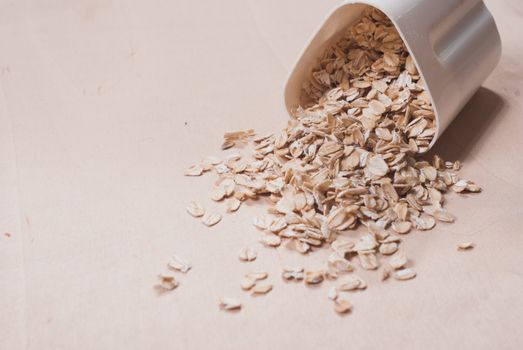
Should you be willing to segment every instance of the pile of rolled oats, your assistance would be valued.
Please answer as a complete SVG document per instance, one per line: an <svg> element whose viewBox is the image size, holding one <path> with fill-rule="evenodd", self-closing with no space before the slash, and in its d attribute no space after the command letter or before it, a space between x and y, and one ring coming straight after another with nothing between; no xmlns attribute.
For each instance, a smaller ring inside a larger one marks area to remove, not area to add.
<svg viewBox="0 0 523 350"><path fill-rule="evenodd" d="M480 188L472 182L458 178L459 162L446 162L436 155L431 162L417 159L418 155L427 151L436 131L435 113L420 74L394 26L386 16L376 9L364 13L359 21L348 29L343 38L324 52L302 92L302 107L296 109L284 130L257 138L252 130L227 133L222 149L232 148L238 142L251 143L253 150L251 155L233 154L224 158L207 157L186 171L187 176L198 176L206 172L215 172L219 178L211 196L214 201L225 201L229 212L236 211L244 201L268 197L271 202L266 214L254 219L254 225L262 231L260 242L267 247L275 247L288 240L300 254L308 254L324 247L333 250L324 267L315 271L305 271L299 267L285 269L282 274L285 280L303 281L308 284L320 284L326 279L338 284L327 293L338 313L350 312L352 306L348 301L338 298L339 293L365 289L366 283L354 273L354 269L379 270L381 281L391 276L400 281L415 278L416 272L408 266L407 256L400 248L402 236L412 230L431 230L438 222L453 222L455 217L443 208L446 192L479 192ZM222 216L218 214L206 214L202 205L194 202L187 207L188 212L210 226L218 223ZM253 261L256 256L253 250L243 250L240 256L241 261ZM243 289L255 288L255 282L242 281ZM273 287L261 286L261 294Z"/></svg>

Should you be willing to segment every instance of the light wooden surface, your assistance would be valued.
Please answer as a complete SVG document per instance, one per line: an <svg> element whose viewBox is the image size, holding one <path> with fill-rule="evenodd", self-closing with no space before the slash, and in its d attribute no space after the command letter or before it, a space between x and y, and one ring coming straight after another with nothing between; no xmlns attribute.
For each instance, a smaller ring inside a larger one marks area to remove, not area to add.
<svg viewBox="0 0 523 350"><path fill-rule="evenodd" d="M523 349L523 227L523 97L523 3L519 0L486 0L499 25L505 50L498 68L438 143L437 151L447 158L463 160L463 176L476 180L484 189L482 195L450 199L448 207L459 219L454 225L439 225L434 231L410 234L403 243L419 276L413 281L379 283L376 274L368 274L369 290L349 296L355 311L347 317L337 317L326 297L327 284L317 289L280 281L281 267L298 263L309 268L319 267L326 251L305 258L282 247L276 250L259 249L259 258L250 265L238 263L236 251L247 245L257 246L258 232L250 225L251 218L263 209L257 206L244 206L236 216L227 215L216 228L208 229L187 215L183 207L194 198L222 211L207 198L212 178L196 179L180 176L186 167L206 154L217 154L223 131L253 127L262 134L279 129L287 122L282 100L282 83L306 40L337 1L234 1L21 1L0 1L0 338L0 349L455 349ZM152 287L170 255L176 253L193 261L194 269L182 277L178 291L158 297ZM265 297L253 298L239 290L238 280L249 269L267 270L275 289ZM239 296L245 308L235 315L219 311L217 301L221 295ZM464 253L455 251L457 242L476 241L476 249Z"/></svg>

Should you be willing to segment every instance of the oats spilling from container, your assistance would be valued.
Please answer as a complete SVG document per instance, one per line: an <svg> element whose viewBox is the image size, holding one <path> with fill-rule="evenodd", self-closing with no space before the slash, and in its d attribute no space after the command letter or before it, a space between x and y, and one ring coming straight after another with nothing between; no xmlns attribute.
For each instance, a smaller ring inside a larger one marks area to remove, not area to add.
<svg viewBox="0 0 523 350"><path fill-rule="evenodd" d="M458 162L446 162L436 155L430 160L419 159L420 155L428 150L437 129L434 109L422 78L393 24L378 10L366 12L333 46L328 48L312 70L310 80L303 85L302 106L295 110L285 129L263 136L255 136L253 130L232 132L225 135L222 149L229 149L239 142L250 144L251 154L233 154L222 160L216 158L190 167L186 174L194 177L213 170L219 178L210 196L215 202L230 198L226 208L230 212L237 210L242 202L267 197L270 201L266 215L256 217L252 223L261 231L260 243L273 249L284 243L304 255L327 246L333 251L324 269L306 272L302 269L285 269L282 276L286 280L302 280L308 285L321 284L325 279L335 280L342 274L351 274L355 268L379 271L381 281L391 276L400 281L412 279L417 275L407 264L406 254L399 250L404 236L413 230L432 230L438 222L451 223L456 218L444 208L447 193L481 192L480 188L471 181L458 178L457 172L462 165ZM349 312L353 307L348 301L338 298L338 293L364 289L367 284L354 274L328 293L338 314ZM202 206L192 203L187 210L195 217L203 216L203 222L210 227L222 218L216 214L205 214ZM242 288L248 291L256 287L256 280L242 280ZM239 255L242 262L253 258L246 250ZM268 292L271 288L260 285L253 293Z"/></svg>

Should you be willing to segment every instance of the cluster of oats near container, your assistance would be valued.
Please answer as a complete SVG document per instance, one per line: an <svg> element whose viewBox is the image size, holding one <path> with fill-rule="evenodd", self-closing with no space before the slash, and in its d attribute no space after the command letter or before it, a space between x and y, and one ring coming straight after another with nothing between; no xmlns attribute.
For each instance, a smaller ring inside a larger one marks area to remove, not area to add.
<svg viewBox="0 0 523 350"><path fill-rule="evenodd" d="M391 276L398 280L409 280L417 275L409 266L405 252L400 250L401 237L412 229L431 230L437 221L453 222L455 217L444 209L446 192L479 192L480 188L470 181L458 179L459 162L446 162L436 155L431 162L417 159L418 154L427 151L436 131L435 115L429 95L413 61L394 26L381 12L374 10L363 14L362 18L346 32L345 36L325 51L303 89L302 107L296 109L286 128L269 135L257 137L252 130L227 133L222 149L234 147L237 142L252 143L254 150L250 155L233 154L223 159L208 156L200 163L190 167L185 175L198 176L206 172L215 172L219 178L211 196L214 201L227 201L228 212L237 210L244 201L268 197L272 203L267 209L267 214L254 219L254 225L263 232L259 241L265 246L276 247L288 239L299 253L308 254L325 246L333 251L324 267L316 271L304 271L300 267L284 270L282 277L316 285L327 279L340 281L329 293L337 313L349 312L352 307L349 302L338 298L338 293L365 289L366 283L353 272L357 267L367 270L379 270L382 281ZM192 202L187 209L192 216L204 218L203 223L210 226L219 223L220 214L207 215L201 205ZM239 257L243 262L256 258L251 251L243 251ZM352 234L339 235L340 233L359 229Z"/></svg>

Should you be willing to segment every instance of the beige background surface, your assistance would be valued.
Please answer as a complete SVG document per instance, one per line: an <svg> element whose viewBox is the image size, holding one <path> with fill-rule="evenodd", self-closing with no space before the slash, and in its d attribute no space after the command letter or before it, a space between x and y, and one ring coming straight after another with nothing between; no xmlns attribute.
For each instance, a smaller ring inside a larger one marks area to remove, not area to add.
<svg viewBox="0 0 523 350"><path fill-rule="evenodd" d="M241 1L46 1L0 0L0 283L0 349L295 349L458 349L523 349L523 228L523 136L523 3L519 0L486 0L498 23L505 48L500 65L436 146L445 157L464 161L463 176L476 180L484 189L482 195L450 199L448 209L460 218L454 225L439 225L435 231L409 234L404 243L419 277L407 283L378 283L376 274L368 274L369 290L349 296L355 311L347 317L337 317L326 297L327 284L318 289L283 283L279 276L282 266L294 264L317 268L327 252L304 258L282 246L276 250L259 249L259 258L251 266L237 262L237 251L248 244L256 245L259 234L249 222L262 208L248 205L210 230L184 213L187 202L195 199L223 211L208 199L212 178L196 179L180 176L186 167L206 154L217 154L223 131L253 127L262 134L284 127L287 118L282 105L282 85L302 46L337 1ZM189 258L195 266L189 274L182 276L178 291L158 297L151 288L173 252ZM238 290L238 279L249 269L267 270L275 289L266 297L252 298ZM217 299L223 295L240 296L245 307L238 315L218 311ZM458 253L455 244L472 239L478 245L472 252Z"/></svg>

